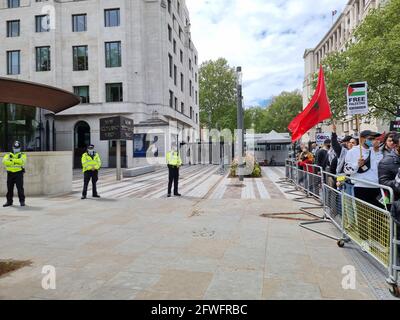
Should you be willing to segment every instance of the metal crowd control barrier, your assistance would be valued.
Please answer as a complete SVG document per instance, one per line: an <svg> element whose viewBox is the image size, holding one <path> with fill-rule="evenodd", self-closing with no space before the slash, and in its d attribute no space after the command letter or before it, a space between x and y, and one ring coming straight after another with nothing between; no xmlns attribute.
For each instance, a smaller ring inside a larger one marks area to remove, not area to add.
<svg viewBox="0 0 400 320"><path fill-rule="evenodd" d="M309 165L305 170L300 170L294 161L287 161L286 166L286 180L294 185L296 191L301 190L305 197L293 199L297 201L308 197L320 201L323 209L323 217L316 221L300 223L301 227L326 237L336 240L339 247L344 247L346 243L351 241L357 245L367 254L381 265L388 270L388 283L391 287L391 291L394 296L400 297L399 282L400 263L399 259L400 243L400 226L392 216L389 210L390 205L394 199L393 189L385 186L362 180L332 174L325 172L320 167ZM352 184L357 182L382 191L382 208L354 197ZM341 238L310 228L314 224L331 222L342 234ZM309 214L308 209L317 207L301 208L301 210ZM385 196L389 201L384 201Z"/></svg>

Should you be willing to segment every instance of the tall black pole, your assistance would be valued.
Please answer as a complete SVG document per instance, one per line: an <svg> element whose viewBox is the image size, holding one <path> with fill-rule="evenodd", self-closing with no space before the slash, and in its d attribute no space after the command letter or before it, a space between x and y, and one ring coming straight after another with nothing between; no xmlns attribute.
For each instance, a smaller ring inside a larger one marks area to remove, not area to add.
<svg viewBox="0 0 400 320"><path fill-rule="evenodd" d="M237 75L237 120L238 136L239 158L238 156L239 166L239 180L242 182L244 179L243 175L243 171L244 141L244 124L243 107L242 84L242 68L238 66L236 71Z"/></svg>

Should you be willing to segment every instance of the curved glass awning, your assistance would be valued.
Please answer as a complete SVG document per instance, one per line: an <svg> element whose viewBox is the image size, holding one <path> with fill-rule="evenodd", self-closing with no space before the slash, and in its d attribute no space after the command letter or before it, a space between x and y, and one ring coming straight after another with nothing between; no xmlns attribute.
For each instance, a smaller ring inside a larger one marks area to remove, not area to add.
<svg viewBox="0 0 400 320"><path fill-rule="evenodd" d="M25 81L1 77L0 78L0 103L4 103L15 104L33 107L39 107L55 113L58 113L79 104L80 102L80 98L72 93L61 89L41 84Z"/></svg>

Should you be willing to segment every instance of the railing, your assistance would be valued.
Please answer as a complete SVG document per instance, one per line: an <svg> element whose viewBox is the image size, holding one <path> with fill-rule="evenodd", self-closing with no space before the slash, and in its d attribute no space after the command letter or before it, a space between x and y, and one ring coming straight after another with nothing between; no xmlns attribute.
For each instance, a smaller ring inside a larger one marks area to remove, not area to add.
<svg viewBox="0 0 400 320"><path fill-rule="evenodd" d="M391 291L396 297L400 297L399 284L399 273L400 269L399 254L400 242L398 238L398 232L400 228L390 212L390 207L394 200L394 194L392 188L371 182L333 174L323 171L321 167L313 165L308 165L302 170L294 160L286 160L286 181L291 183L298 190L302 190L307 197L311 197L319 201L323 209L323 218L317 221L301 223L302 227L327 237L337 240L340 247L351 241L357 245L372 258L387 269L388 277L387 281L392 287ZM369 188L379 190L381 195L381 203L373 199L369 202L359 199L354 194L354 184L361 183ZM341 233L343 237L339 238L311 229L307 226L323 222L331 222Z"/></svg>

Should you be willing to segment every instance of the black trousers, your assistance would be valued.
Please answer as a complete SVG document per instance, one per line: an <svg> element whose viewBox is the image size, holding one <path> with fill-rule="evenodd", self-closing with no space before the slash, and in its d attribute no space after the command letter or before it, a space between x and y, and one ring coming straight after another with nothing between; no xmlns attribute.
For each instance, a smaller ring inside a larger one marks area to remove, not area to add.
<svg viewBox="0 0 400 320"><path fill-rule="evenodd" d="M174 184L174 194L178 194L179 173L179 168L174 166L168 165L169 171L169 177L168 190L168 194L171 194L172 184Z"/></svg>
<svg viewBox="0 0 400 320"><path fill-rule="evenodd" d="M98 171L96 170L94 171L86 171L84 174L84 183L82 195L86 197L87 195L88 186L91 179L92 183L92 194L93 196L97 196L97 187L98 175Z"/></svg>
<svg viewBox="0 0 400 320"><path fill-rule="evenodd" d="M7 178L7 196L6 194L7 199L7 203L13 204L14 189L14 185L16 185L18 193L18 195L20 203L26 202L25 201L25 197L23 184L23 171L15 173L9 172L8 171Z"/></svg>

